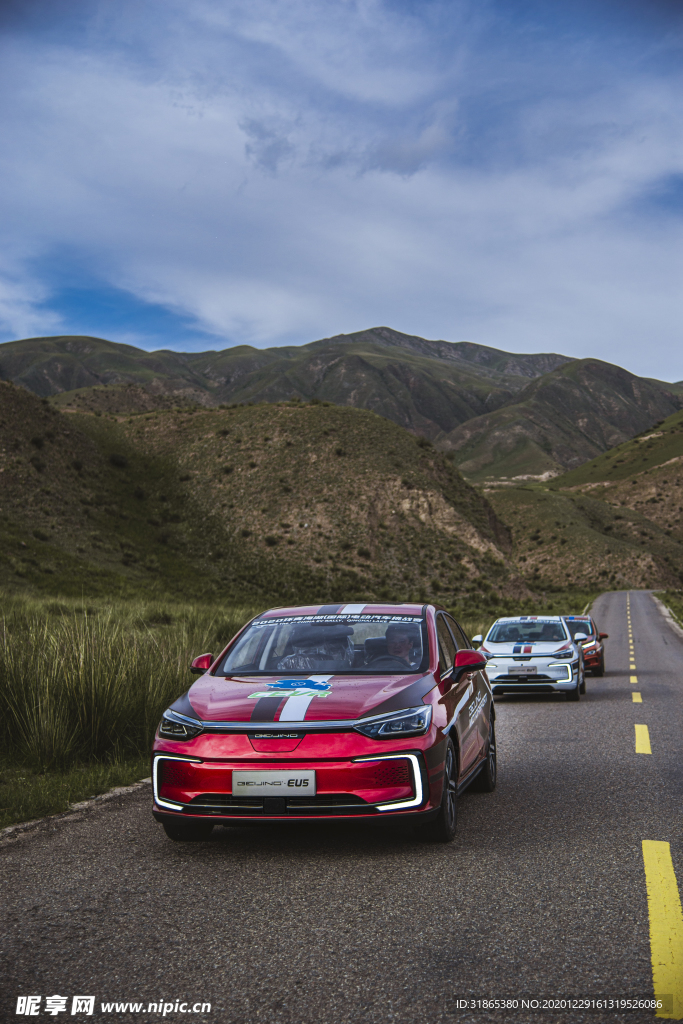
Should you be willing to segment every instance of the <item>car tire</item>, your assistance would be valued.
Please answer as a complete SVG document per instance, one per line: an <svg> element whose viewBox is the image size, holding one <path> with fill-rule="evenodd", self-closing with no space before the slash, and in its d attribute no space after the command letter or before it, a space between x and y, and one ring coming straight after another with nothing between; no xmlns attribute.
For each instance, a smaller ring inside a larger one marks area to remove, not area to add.
<svg viewBox="0 0 683 1024"><path fill-rule="evenodd" d="M579 689L580 694L586 694L586 674L585 667L582 667L581 671L581 675Z"/></svg>
<svg viewBox="0 0 683 1024"><path fill-rule="evenodd" d="M213 828L213 823L197 822L189 822L163 821L163 827L167 837L175 842L199 842L208 840Z"/></svg>
<svg viewBox="0 0 683 1024"><path fill-rule="evenodd" d="M493 792L496 787L497 777L497 752L495 736L495 728L494 721L491 720L486 752L486 760L482 768L476 781L478 789L484 792Z"/></svg>
<svg viewBox="0 0 683 1024"><path fill-rule="evenodd" d="M605 673L605 668L604 653L601 653L600 660L597 666L592 670L594 676L599 677L603 677Z"/></svg>
<svg viewBox="0 0 683 1024"><path fill-rule="evenodd" d="M576 702L580 700L580 696L581 692L580 687L580 681L577 681L576 686L570 691L566 691L566 700L572 702Z"/></svg>
<svg viewBox="0 0 683 1024"><path fill-rule="evenodd" d="M442 798L437 816L431 821L421 827L420 832L421 836L429 841L445 843L451 842L455 838L457 823L457 790L458 772L457 757L452 740L448 738L444 768L444 778Z"/></svg>

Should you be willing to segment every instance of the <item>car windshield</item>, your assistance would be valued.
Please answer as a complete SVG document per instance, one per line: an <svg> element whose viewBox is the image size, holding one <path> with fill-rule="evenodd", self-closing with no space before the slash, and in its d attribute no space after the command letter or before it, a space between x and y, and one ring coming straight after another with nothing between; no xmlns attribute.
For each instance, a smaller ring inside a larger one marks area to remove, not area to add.
<svg viewBox="0 0 683 1024"><path fill-rule="evenodd" d="M486 642L497 643L529 644L538 643L551 643L560 642L568 638L564 625L558 621L546 621L537 619L532 621L501 621L494 624L486 638Z"/></svg>
<svg viewBox="0 0 683 1024"><path fill-rule="evenodd" d="M588 636L594 635L594 630L590 620L565 620L565 623L573 639L579 631Z"/></svg>
<svg viewBox="0 0 683 1024"><path fill-rule="evenodd" d="M352 674L417 672L425 669L429 661L424 620L419 617L362 614L345 617L335 616L290 616L256 620L250 625L223 659L217 671L218 675L259 675L312 673L325 674Z"/></svg>

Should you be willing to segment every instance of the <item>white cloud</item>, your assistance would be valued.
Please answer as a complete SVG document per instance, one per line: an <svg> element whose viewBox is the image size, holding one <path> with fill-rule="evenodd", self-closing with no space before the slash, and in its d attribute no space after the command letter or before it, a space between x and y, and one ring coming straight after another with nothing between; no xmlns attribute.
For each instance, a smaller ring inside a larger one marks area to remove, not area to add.
<svg viewBox="0 0 683 1024"><path fill-rule="evenodd" d="M14 34L4 38L0 212L6 231L6 287L0 298L8 336L65 329L46 301L63 279L62 261L102 281L177 312L216 337L261 345L297 342L383 323L425 336L472 340L514 350L554 350L599 356L649 375L683 377L679 340L682 219L638 206L661 180L683 172L683 113L679 110L677 73L624 63L611 77L597 66L576 86L576 57L555 40L556 69L546 46L535 70L485 38L490 9L468 22L468 4L426 5L423 19L376 0L277 3L266 0L222 4L199 0L191 6L166 4L155 34L148 32L157 5L122 4L85 43Z"/></svg>

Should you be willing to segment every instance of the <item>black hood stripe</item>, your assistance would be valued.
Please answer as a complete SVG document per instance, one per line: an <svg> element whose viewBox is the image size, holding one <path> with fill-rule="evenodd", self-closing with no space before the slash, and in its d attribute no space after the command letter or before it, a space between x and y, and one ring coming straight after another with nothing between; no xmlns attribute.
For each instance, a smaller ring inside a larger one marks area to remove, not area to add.
<svg viewBox="0 0 683 1024"><path fill-rule="evenodd" d="M383 702L364 713L361 719L375 716L419 705L423 698L436 684L432 675L421 678L394 694Z"/></svg>
<svg viewBox="0 0 683 1024"><path fill-rule="evenodd" d="M320 607L316 615L326 615L335 614L339 613L344 606L339 604L334 605L325 605Z"/></svg>
<svg viewBox="0 0 683 1024"><path fill-rule="evenodd" d="M281 702L286 698L287 694L278 694L271 697L263 697L258 699L253 709L250 720L252 722L274 722L276 714Z"/></svg>
<svg viewBox="0 0 683 1024"><path fill-rule="evenodd" d="M200 719L190 702L189 697L189 691L187 691L170 706L170 710L174 711L187 717L195 719L199 721Z"/></svg>

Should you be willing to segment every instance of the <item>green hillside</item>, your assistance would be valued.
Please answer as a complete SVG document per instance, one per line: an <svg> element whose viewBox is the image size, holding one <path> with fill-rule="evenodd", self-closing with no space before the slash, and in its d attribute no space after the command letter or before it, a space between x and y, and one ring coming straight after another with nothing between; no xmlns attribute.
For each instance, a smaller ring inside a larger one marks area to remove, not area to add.
<svg viewBox="0 0 683 1024"><path fill-rule="evenodd" d="M606 589L678 587L683 579L683 532L675 535L651 516L651 506L639 507L611 503L589 494L561 491L538 487L492 489L486 493L498 516L511 527L514 541L512 557L521 576L534 591L569 587L598 591Z"/></svg>
<svg viewBox="0 0 683 1024"><path fill-rule="evenodd" d="M164 411L130 417L123 423L103 415L63 414L23 389L0 383L0 470L4 484L0 520L0 585L57 594L166 595L206 599L223 598L232 602L383 597L389 599L441 597L452 602L469 593L517 593L519 584L504 563L510 536L481 495L464 482L450 461L428 443L368 411L299 402L209 410Z"/></svg>
<svg viewBox="0 0 683 1024"><path fill-rule="evenodd" d="M654 427L585 465L552 481L552 488L561 492L571 492L589 495L615 508L630 509L643 515L658 529L677 542L683 542L683 412L678 412Z"/></svg>
<svg viewBox="0 0 683 1024"><path fill-rule="evenodd" d="M484 416L469 420L438 441L453 451L459 468L471 481L508 480L528 476L552 475L582 464L678 410L682 401L681 395L667 385L637 377L622 368L596 360L590 359L569 362L534 380L509 404Z"/></svg>

